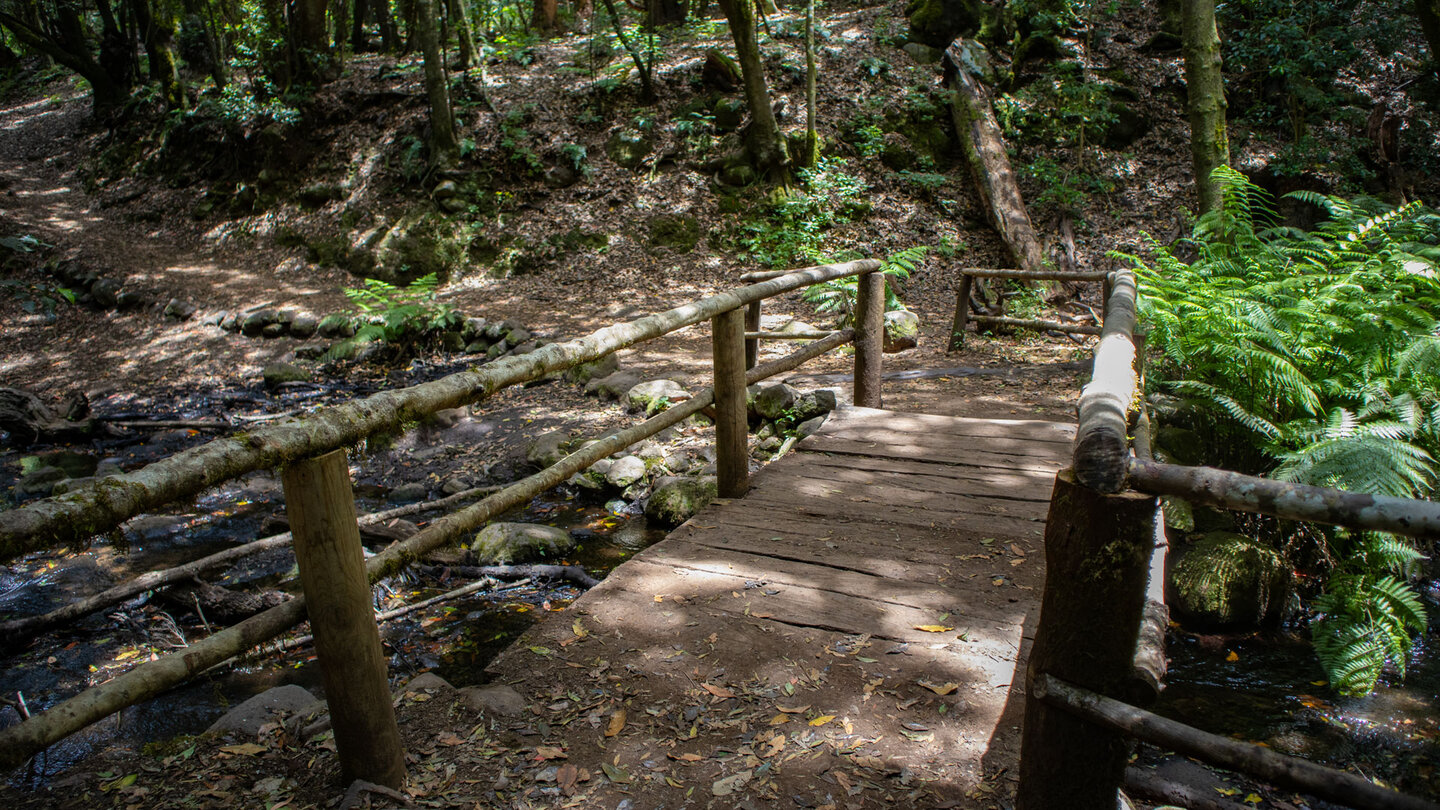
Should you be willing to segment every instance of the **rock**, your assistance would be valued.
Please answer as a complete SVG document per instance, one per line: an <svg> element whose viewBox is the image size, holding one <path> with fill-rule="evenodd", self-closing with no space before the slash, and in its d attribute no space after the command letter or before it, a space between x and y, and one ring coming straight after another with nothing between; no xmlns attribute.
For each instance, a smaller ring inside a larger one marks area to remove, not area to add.
<svg viewBox="0 0 1440 810"><path fill-rule="evenodd" d="M667 527L677 526L686 521L717 496L717 486L715 478L677 478L667 479L653 491L645 507L645 515L652 522Z"/></svg>
<svg viewBox="0 0 1440 810"><path fill-rule="evenodd" d="M913 169L917 161L914 147L910 140L901 133L891 132L883 134L880 158L885 167L898 171Z"/></svg>
<svg viewBox="0 0 1440 810"><path fill-rule="evenodd" d="M648 416L664 411L675 402L687 400L692 395L680 385L672 380L660 379L640 383L632 387L626 394L626 407L628 412L643 412Z"/></svg>
<svg viewBox="0 0 1440 810"><path fill-rule="evenodd" d="M568 531L546 525L527 523L491 523L481 530L471 545L471 549L482 564L508 564L540 558L558 557L574 547L575 542Z"/></svg>
<svg viewBox="0 0 1440 810"><path fill-rule="evenodd" d="M462 336L468 341L474 341L481 338L489 324L484 318L478 318L470 317L463 320L461 331Z"/></svg>
<svg viewBox="0 0 1440 810"><path fill-rule="evenodd" d="M585 387L585 393L598 396L602 400L617 400L622 398L636 385L642 380L637 372L621 370L599 379L592 379Z"/></svg>
<svg viewBox="0 0 1440 810"><path fill-rule="evenodd" d="M702 83L724 92L731 92L739 87L741 79L741 73L735 61L717 48L711 48L706 51L704 63L701 72Z"/></svg>
<svg viewBox="0 0 1440 810"><path fill-rule="evenodd" d="M905 10L910 22L910 39L935 48L945 49L959 36L987 40L1002 33L1002 8L990 5L982 0L911 0Z"/></svg>
<svg viewBox="0 0 1440 810"><path fill-rule="evenodd" d="M943 54L942 50L917 42L909 42L902 47L903 51L908 54L917 62L921 64L931 64L938 63Z"/></svg>
<svg viewBox="0 0 1440 810"><path fill-rule="evenodd" d="M101 278L95 281L89 291L97 305L106 308L115 308L118 304L118 296L121 291L120 283L112 279Z"/></svg>
<svg viewBox="0 0 1440 810"><path fill-rule="evenodd" d="M515 327L507 332L505 336L506 342L512 346L518 346L532 340L532 333L523 327Z"/></svg>
<svg viewBox="0 0 1440 810"><path fill-rule="evenodd" d="M299 339L308 339L317 333L320 321L318 317L310 312L296 314L290 323L289 331L292 336Z"/></svg>
<svg viewBox="0 0 1440 810"><path fill-rule="evenodd" d="M1232 532L1219 531L1209 533L1173 553L1167 580L1167 600L1182 623L1199 628L1235 625L1249 626L1279 621L1290 592L1290 570L1276 551L1251 538Z"/></svg>
<svg viewBox="0 0 1440 810"><path fill-rule="evenodd" d="M1181 427L1169 425L1161 425L1155 433L1155 449L1163 456L1162 460L1181 465L1200 466L1207 460L1210 444L1195 431Z"/></svg>
<svg viewBox="0 0 1440 810"><path fill-rule="evenodd" d="M488 360L493 360L505 354L507 350L506 342L502 341L493 344L486 349L485 355Z"/></svg>
<svg viewBox="0 0 1440 810"><path fill-rule="evenodd" d="M350 338L356 333L356 326L352 317L341 313L333 313L321 319L317 326L316 333L320 336L326 338Z"/></svg>
<svg viewBox="0 0 1440 810"><path fill-rule="evenodd" d="M296 257L291 257L280 262L274 267L276 274L297 274L304 271L308 268L308 264L303 259Z"/></svg>
<svg viewBox="0 0 1440 810"><path fill-rule="evenodd" d="M526 709L526 700L509 685L493 685L465 687L459 691L459 695L466 705L478 712L509 717L518 716Z"/></svg>
<svg viewBox="0 0 1440 810"><path fill-rule="evenodd" d="M1102 145L1109 149L1124 150L1148 133L1151 127L1151 121L1147 116L1128 105L1113 102L1110 106L1111 116L1099 138Z"/></svg>
<svg viewBox="0 0 1440 810"><path fill-rule="evenodd" d="M421 501L427 498L429 494L429 489L425 484L417 482L403 484L393 489L389 494L388 500L397 503L405 503Z"/></svg>
<svg viewBox="0 0 1440 810"><path fill-rule="evenodd" d="M464 352L467 354L486 354L491 345L483 339L472 341L464 346Z"/></svg>
<svg viewBox="0 0 1440 810"><path fill-rule="evenodd" d="M241 322L240 331L243 335L250 337L259 336L266 327L277 322L279 317L278 313L272 310L259 310L246 315Z"/></svg>
<svg viewBox="0 0 1440 810"><path fill-rule="evenodd" d="M738 130L743 122L747 110L744 102L734 99L722 99L717 101L713 109L713 125L716 132L723 134Z"/></svg>
<svg viewBox="0 0 1440 810"><path fill-rule="evenodd" d="M460 186L453 180L445 180L436 185L432 193L433 198L437 200L444 200L457 197L460 193Z"/></svg>
<svg viewBox="0 0 1440 810"><path fill-rule="evenodd" d="M298 201L304 206L311 208L320 208L330 202L343 199L345 195L344 189L340 185L331 183L315 183L300 190L296 196Z"/></svg>
<svg viewBox="0 0 1440 810"><path fill-rule="evenodd" d="M594 361L573 366L565 371L563 376L567 380L574 383L585 385L598 378L605 378L619 370L618 356L613 353Z"/></svg>
<svg viewBox="0 0 1440 810"><path fill-rule="evenodd" d="M684 254L693 252L701 237L701 228L696 217L666 214L653 217L649 223L648 245L652 248L667 248L677 253Z"/></svg>
<svg viewBox="0 0 1440 810"><path fill-rule="evenodd" d="M178 299L172 298L167 303L163 311L163 316L179 320L189 320L199 310L196 305Z"/></svg>
<svg viewBox="0 0 1440 810"><path fill-rule="evenodd" d="M443 494L448 495L454 495L473 488L473 483L469 478L461 476L457 476L448 479L443 483L440 489Z"/></svg>
<svg viewBox="0 0 1440 810"><path fill-rule="evenodd" d="M455 687L443 678L432 672L427 672L417 675L404 685L404 692L433 692L437 693L454 691Z"/></svg>
<svg viewBox="0 0 1440 810"><path fill-rule="evenodd" d="M798 425L795 434L798 439L803 439L813 434L821 428L827 417L826 415L823 415L814 417L803 422Z"/></svg>
<svg viewBox="0 0 1440 810"><path fill-rule="evenodd" d="M122 309L126 309L139 308L145 306L149 303L149 299L142 293L132 290L121 290L116 298L116 307Z"/></svg>
<svg viewBox="0 0 1440 810"><path fill-rule="evenodd" d="M217 734L235 733L246 736L256 736L265 724L283 719L279 716L309 708L316 703L316 698L301 686L291 684L272 688L250 698L229 711L207 729L206 733Z"/></svg>
<svg viewBox="0 0 1440 810"><path fill-rule="evenodd" d="M644 460L634 455L629 455L616 460L609 468L605 475L606 482L617 489L624 489L644 478L647 470Z"/></svg>
<svg viewBox="0 0 1440 810"><path fill-rule="evenodd" d="M562 429L543 434L535 438L527 448L525 456L528 463L535 468L541 469L554 465L569 454L575 443L568 431Z"/></svg>
<svg viewBox="0 0 1440 810"><path fill-rule="evenodd" d="M261 337L268 339L272 339L281 337L287 334L289 324L278 322L265 326L261 331Z"/></svg>
<svg viewBox="0 0 1440 810"><path fill-rule="evenodd" d="M615 163L627 169L635 169L639 167L650 153L652 147L648 138L640 132L630 129L622 129L610 137L605 144L605 150L608 157Z"/></svg>
<svg viewBox="0 0 1440 810"><path fill-rule="evenodd" d="M800 391L786 384L762 385L754 399L754 407L757 415L768 420L777 420L785 417L800 396Z"/></svg>
<svg viewBox="0 0 1440 810"><path fill-rule="evenodd" d="M33 470L18 480L14 485L12 490L17 498L43 497L51 495L57 483L68 478L64 470L54 466L44 466Z"/></svg>
<svg viewBox="0 0 1440 810"><path fill-rule="evenodd" d="M459 352L463 351L467 344L462 335L457 332L444 332L441 336L441 346L445 351L452 352Z"/></svg>
<svg viewBox="0 0 1440 810"><path fill-rule="evenodd" d="M543 175L543 181L546 186L555 189L566 188L575 184L579 180L581 175L574 167L567 163L559 163L548 168Z"/></svg>
<svg viewBox="0 0 1440 810"><path fill-rule="evenodd" d="M963 39L958 49L960 64L969 74L976 77L988 85L996 84L997 78L988 49L981 43L973 39Z"/></svg>
<svg viewBox="0 0 1440 810"><path fill-rule="evenodd" d="M759 175L753 166L746 162L735 162L726 164L721 170L717 178L722 185L733 187L743 187L751 185L759 179Z"/></svg>
<svg viewBox="0 0 1440 810"><path fill-rule="evenodd" d="M270 390L274 390L284 383L291 382L309 382L312 378L311 371L294 364L281 362L268 365L263 369L262 374L265 387Z"/></svg>
<svg viewBox="0 0 1440 810"><path fill-rule="evenodd" d="M914 348L918 345L919 329L920 324L918 315L908 310L899 310L884 313L884 334L882 351L886 353L894 353Z"/></svg>

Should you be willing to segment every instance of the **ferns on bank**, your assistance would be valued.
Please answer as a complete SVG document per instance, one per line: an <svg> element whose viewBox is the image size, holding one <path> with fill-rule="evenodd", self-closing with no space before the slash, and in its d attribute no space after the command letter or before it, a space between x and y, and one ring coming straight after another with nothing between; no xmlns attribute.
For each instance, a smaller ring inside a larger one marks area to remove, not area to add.
<svg viewBox="0 0 1440 810"><path fill-rule="evenodd" d="M1150 262L1119 254L1135 263L1143 317L1149 326L1149 345L1161 355L1150 371L1151 387L1170 396L1164 414L1182 418L1214 438L1211 463L1292 481L1402 497L1432 497L1438 480L1435 454L1440 448L1440 282L1440 218L1415 203L1390 210L1372 200L1348 201L1308 192L1290 195L1325 210L1329 219L1310 232L1276 226L1269 197L1236 171L1224 167L1215 172L1225 187L1224 206L1198 220L1191 243L1198 259L1188 264L1152 240ZM1425 612L1395 561L1420 554L1399 538L1370 538L1348 549L1315 605L1315 649L1337 690L1368 692L1388 665L1402 675L1412 633L1425 627Z"/></svg>

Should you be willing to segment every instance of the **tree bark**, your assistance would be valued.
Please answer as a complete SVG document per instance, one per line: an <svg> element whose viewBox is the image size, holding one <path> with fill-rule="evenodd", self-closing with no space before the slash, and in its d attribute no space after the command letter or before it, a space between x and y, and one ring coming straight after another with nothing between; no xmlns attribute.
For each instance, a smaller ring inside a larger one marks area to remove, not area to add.
<svg viewBox="0 0 1440 810"><path fill-rule="evenodd" d="M1420 21L1423 33L1430 50L1433 70L1440 71L1440 0L1414 0L1415 11Z"/></svg>
<svg viewBox="0 0 1440 810"><path fill-rule="evenodd" d="M780 130L771 105L756 37L756 12L753 0L717 0L728 22L736 47L747 104L752 119L747 132L747 144L754 166L774 183L788 187L793 181L793 170L783 135Z"/></svg>
<svg viewBox="0 0 1440 810"><path fill-rule="evenodd" d="M533 0L531 25L539 31L548 32L556 28L558 16L558 0Z"/></svg>
<svg viewBox="0 0 1440 810"><path fill-rule="evenodd" d="M1112 291L1106 304L1101 339L1095 350L1091 380L1084 388L1081 395L1074 458L1074 474L1084 485L1105 493L1117 493L1126 487L1127 474L1129 413L1136 400L1139 381L1135 365L1137 354L1134 336L1137 293L1133 273L1117 271L1112 277Z"/></svg>
<svg viewBox="0 0 1440 810"><path fill-rule="evenodd" d="M1199 213L1217 211L1223 203L1221 185L1211 176L1215 169L1229 164L1229 155L1226 116L1227 107L1224 90L1219 38L1215 18L1216 0L1183 0L1182 34L1187 92L1187 110L1190 124L1192 164L1199 198Z"/></svg>
<svg viewBox="0 0 1440 810"><path fill-rule="evenodd" d="M186 103L185 90L180 77L173 46L174 38L174 28L171 20L156 16L148 0L131 0L130 5L146 49L151 78L159 83L167 111L183 109Z"/></svg>
<svg viewBox="0 0 1440 810"><path fill-rule="evenodd" d="M805 153L797 158L798 165L809 168L817 164L819 157L819 141L816 122L817 110L817 72L814 31L815 19L815 0L806 0L805 23L806 89L806 118Z"/></svg>
<svg viewBox="0 0 1440 810"><path fill-rule="evenodd" d="M469 20L464 8L463 0L446 0L448 15L457 37L459 64L461 70L468 70L473 62L475 50L474 40Z"/></svg>
<svg viewBox="0 0 1440 810"><path fill-rule="evenodd" d="M292 43L296 52L297 78L319 84L330 80L336 73L337 66L330 45L326 20L327 0L293 0Z"/></svg>
<svg viewBox="0 0 1440 810"><path fill-rule="evenodd" d="M653 28L665 25L676 25L684 22L687 15L687 0L646 0L647 24Z"/></svg>
<svg viewBox="0 0 1440 810"><path fill-rule="evenodd" d="M45 30L9 13L0 11L0 24L10 31L20 44L46 57L86 79L92 90L92 109L97 118L104 118L121 107L128 98L130 86L125 74L117 78L90 54L88 46L83 39L78 44L63 38L52 38ZM61 30L69 30L70 26L61 26ZM83 31L78 26L74 26L74 31Z"/></svg>
<svg viewBox="0 0 1440 810"><path fill-rule="evenodd" d="M430 110L431 137L430 141L432 164L442 168L452 166L458 158L459 149L454 126L454 117L450 102L444 59L438 43L435 9L431 0L416 0L416 31L423 56L424 77Z"/></svg>

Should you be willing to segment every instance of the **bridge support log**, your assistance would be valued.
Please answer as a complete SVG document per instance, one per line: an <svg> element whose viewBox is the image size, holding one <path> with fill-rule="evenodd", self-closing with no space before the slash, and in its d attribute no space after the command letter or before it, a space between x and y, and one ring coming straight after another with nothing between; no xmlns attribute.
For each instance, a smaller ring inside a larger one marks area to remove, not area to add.
<svg viewBox="0 0 1440 810"><path fill-rule="evenodd" d="M1114 810L1130 749L1123 735L1097 726L1033 698L1038 677L1048 674L1105 695L1125 695L1132 689L1134 654L1144 606L1158 499L1137 493L1103 494L1079 484L1070 469L1056 476L1045 532L1046 586L1027 675L1027 696L1023 728L1017 810Z"/></svg>
<svg viewBox="0 0 1440 810"><path fill-rule="evenodd" d="M735 309L712 318L712 346L716 424L716 443L717 489L719 497L734 498L743 496L749 490L749 458L747 436L745 315L742 310Z"/></svg>
<svg viewBox="0 0 1440 810"><path fill-rule="evenodd" d="M746 333L753 333L761 331L761 322L762 302L756 301L747 306L744 320ZM755 367L758 362L759 339L747 337L745 341L745 369L748 370Z"/></svg>
<svg viewBox="0 0 1440 810"><path fill-rule="evenodd" d="M292 527L294 548L324 682L344 783L362 779L392 788L401 788L405 779L404 754L393 709L361 543L345 451L339 450L289 465L283 474L287 511Z"/></svg>
<svg viewBox="0 0 1440 810"><path fill-rule="evenodd" d="M881 408L882 357L884 332L885 276L880 272L872 272L859 276L855 317L855 349L854 404L861 407Z"/></svg>

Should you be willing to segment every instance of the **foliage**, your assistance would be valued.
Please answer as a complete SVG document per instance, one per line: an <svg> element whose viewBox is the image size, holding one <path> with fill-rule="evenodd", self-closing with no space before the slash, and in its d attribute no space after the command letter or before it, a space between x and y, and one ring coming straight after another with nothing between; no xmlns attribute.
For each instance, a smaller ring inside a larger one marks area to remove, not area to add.
<svg viewBox="0 0 1440 810"><path fill-rule="evenodd" d="M42 281L34 282L10 278L0 278L0 291L16 300L23 311L29 314L41 314L48 319L54 319L56 308L62 303L74 303L76 296L73 291L65 287ZM34 254L37 250L50 246L30 235L0 237L0 266L8 270L14 265L13 260L23 255Z"/></svg>
<svg viewBox="0 0 1440 810"><path fill-rule="evenodd" d="M1414 204L1391 210L1369 200L1348 201L1301 191L1292 196L1323 209L1330 218L1311 233L1273 226L1267 195L1238 173L1223 167L1215 172L1224 185L1224 206L1198 221L1192 242L1199 258L1187 265L1165 247L1153 244L1154 266L1135 260L1150 345L1162 355L1151 367L1150 384L1177 396L1167 414L1188 418L1196 430L1213 438L1214 463L1289 480L1378 494L1426 498L1435 492L1435 453L1440 447L1440 281L1436 280L1440 218ZM1316 648L1338 690L1369 690L1386 662L1402 668L1409 630L1424 622L1413 593L1403 581L1379 576L1405 555L1393 541L1365 541L1346 555L1319 601Z"/></svg>
<svg viewBox="0 0 1440 810"><path fill-rule="evenodd" d="M1060 60L1036 80L1011 93L1002 94L995 99L996 118L1006 139L1012 142L1023 141L1061 146L1081 147L1096 140L1096 133L1116 120L1108 85L1093 80L1078 63Z"/></svg>
<svg viewBox="0 0 1440 810"><path fill-rule="evenodd" d="M208 100L196 108L195 115L212 111L219 119L243 126L263 125L269 122L291 125L298 123L301 117L297 109L280 98L278 93L268 79L260 77L250 84L232 82L227 84L216 99Z"/></svg>
<svg viewBox="0 0 1440 810"><path fill-rule="evenodd" d="M803 189L787 196L781 202L764 205L761 217L748 220L741 225L740 244L748 254L767 267L780 268L823 261L825 256L834 251L825 244L833 229L850 222L870 208L864 195L868 188L864 181L849 173L847 162L834 158L823 158L814 169L803 169L798 172Z"/></svg>
<svg viewBox="0 0 1440 810"><path fill-rule="evenodd" d="M380 342L405 350L411 348L426 336L454 325L461 317L448 306L436 300L439 284L436 274L428 274L401 288L377 279L367 279L360 288L348 288L343 291L355 308L352 312L358 327L353 337L333 347L329 354L332 358L346 355L359 345Z"/></svg>
<svg viewBox="0 0 1440 810"><path fill-rule="evenodd" d="M853 276L815 284L804 292L804 300L815 305L818 312L836 314L840 323L844 325L853 322L853 314L858 296L858 277ZM884 258L880 272L890 277L902 281L908 279L929 251L929 246L911 246ZM902 310L906 308L894 291L894 284L888 282L885 287L885 311Z"/></svg>
<svg viewBox="0 0 1440 810"><path fill-rule="evenodd" d="M1100 176L1087 170L1075 168L1069 161L1063 163L1048 157L1040 156L1020 166L1019 173L1034 183L1040 190L1032 197L1032 206L1041 211L1077 214L1086 208L1092 195L1113 193L1116 189L1114 181Z"/></svg>
<svg viewBox="0 0 1440 810"><path fill-rule="evenodd" d="M1422 556L1404 541L1389 535L1370 535L1330 578L1326 593L1317 598L1312 606L1319 615L1312 624L1312 638L1317 656L1326 671L1332 687L1343 694L1366 694L1372 691L1388 664L1403 679L1413 634L1424 631L1427 619L1423 604L1402 577Z"/></svg>

